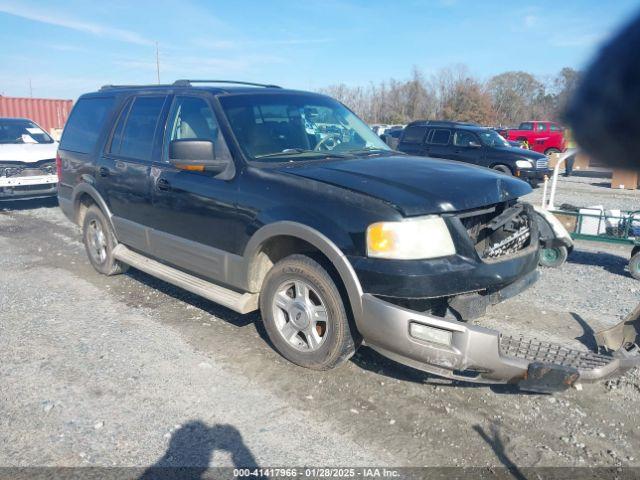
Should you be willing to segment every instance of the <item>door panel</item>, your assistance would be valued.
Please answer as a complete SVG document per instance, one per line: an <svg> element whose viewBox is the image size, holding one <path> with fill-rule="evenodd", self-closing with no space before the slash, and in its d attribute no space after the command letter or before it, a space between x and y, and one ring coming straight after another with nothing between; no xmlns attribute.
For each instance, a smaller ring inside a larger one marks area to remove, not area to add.
<svg viewBox="0 0 640 480"><path fill-rule="evenodd" d="M472 147L471 144L474 143L478 145L481 145L479 138L473 132L462 130L455 130L453 137L451 151L451 159L467 163L482 165L484 164L483 159L484 157L483 152L485 147Z"/></svg>
<svg viewBox="0 0 640 480"><path fill-rule="evenodd" d="M436 158L442 158L447 159L451 158L451 130L444 128L435 128L428 133L426 138L427 142L424 146L424 155Z"/></svg>
<svg viewBox="0 0 640 480"><path fill-rule="evenodd" d="M148 218L148 223L155 231L151 233L152 250L160 257L186 270L208 276L215 280L224 281L229 255L234 250L238 230L241 226L237 212L237 178L226 180L220 179L206 172L180 170L171 165L168 158L168 145L173 140L196 139L214 141L216 158L226 158L233 161L222 136L214 112L205 96L176 96L172 104L165 129L163 161L155 164L151 171L152 211Z"/></svg>
<svg viewBox="0 0 640 480"><path fill-rule="evenodd" d="M150 170L154 155L158 155L156 136L167 95L155 95L153 96L138 96L131 100L123 110L114 129L114 135L108 149L101 157L97 165L97 177L100 188L109 204L114 218L114 223L118 237L122 242L140 250L148 251L148 245L144 241L143 228L152 209Z"/></svg>

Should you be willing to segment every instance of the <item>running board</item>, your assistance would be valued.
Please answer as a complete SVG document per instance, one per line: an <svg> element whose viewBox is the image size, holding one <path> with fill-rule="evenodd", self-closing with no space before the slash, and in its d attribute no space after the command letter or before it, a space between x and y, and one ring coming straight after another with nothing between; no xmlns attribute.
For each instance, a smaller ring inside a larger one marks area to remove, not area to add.
<svg viewBox="0 0 640 480"><path fill-rule="evenodd" d="M239 313L244 314L254 311L258 309L258 294L246 293L239 293L207 281L156 261L133 251L122 244L118 244L113 250L113 254L116 259L135 268L145 272L153 276L224 306Z"/></svg>

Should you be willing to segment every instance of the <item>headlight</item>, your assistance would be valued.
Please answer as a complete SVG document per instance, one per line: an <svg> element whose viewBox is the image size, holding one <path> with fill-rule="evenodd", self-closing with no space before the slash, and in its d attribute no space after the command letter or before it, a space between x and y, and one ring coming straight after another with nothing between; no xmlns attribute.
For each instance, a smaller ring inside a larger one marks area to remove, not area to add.
<svg viewBox="0 0 640 480"><path fill-rule="evenodd" d="M517 160L516 162L516 166L519 168L532 168L534 167L533 162L532 162L528 160Z"/></svg>
<svg viewBox="0 0 640 480"><path fill-rule="evenodd" d="M435 215L395 222L381 222L370 225L367 230L367 255L370 257L407 260L422 259L442 257L455 254L455 248L449 231L443 219Z"/></svg>

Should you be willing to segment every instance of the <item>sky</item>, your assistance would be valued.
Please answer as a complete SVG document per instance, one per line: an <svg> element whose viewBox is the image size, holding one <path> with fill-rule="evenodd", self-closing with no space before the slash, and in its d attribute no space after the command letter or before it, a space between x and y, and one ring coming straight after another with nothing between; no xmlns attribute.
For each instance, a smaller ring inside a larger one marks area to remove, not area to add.
<svg viewBox="0 0 640 480"><path fill-rule="evenodd" d="M171 82L178 78L243 80L277 84L291 88L314 90L333 84L366 85L391 78L407 79L415 65L427 76L445 67L464 64L482 80L508 70L524 70L547 79L563 67L584 68L605 39L640 11L638 0L542 0L536 1L394 0L178 0L85 2L76 0L62 2L0 0L0 95L74 99L105 84L157 83L156 41L158 46L161 82Z"/></svg>

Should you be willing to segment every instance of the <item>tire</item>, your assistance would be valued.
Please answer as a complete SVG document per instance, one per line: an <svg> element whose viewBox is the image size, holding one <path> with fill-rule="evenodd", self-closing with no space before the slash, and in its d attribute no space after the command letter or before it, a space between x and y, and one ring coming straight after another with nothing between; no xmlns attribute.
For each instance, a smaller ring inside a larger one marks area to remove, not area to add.
<svg viewBox="0 0 640 480"><path fill-rule="evenodd" d="M295 254L287 257L276 263L267 274L260 296L260 308L262 317L268 336L276 350L286 359L297 365L316 370L326 370L334 368L345 362L355 353L356 347L355 336L350 327L348 315L338 288L329 274L319 263L307 256Z"/></svg>
<svg viewBox="0 0 640 480"><path fill-rule="evenodd" d="M500 164L496 165L495 165L491 168L497 171L506 175L512 176L512 172L510 168L508 166Z"/></svg>
<svg viewBox="0 0 640 480"><path fill-rule="evenodd" d="M629 264L629 269L631 276L635 279L640 280L640 252L636 252L631 258Z"/></svg>
<svg viewBox="0 0 640 480"><path fill-rule="evenodd" d="M561 153L561 151L559 149L555 148L550 148L546 150L545 150L544 154L547 156L549 156L552 154L557 153Z"/></svg>
<svg viewBox="0 0 640 480"><path fill-rule="evenodd" d="M540 253L539 264L540 266L550 268L557 268L564 264L568 257L568 251L567 247L561 246L562 247L543 248Z"/></svg>
<svg viewBox="0 0 640 480"><path fill-rule="evenodd" d="M113 250L117 244L115 236L109 222L103 213L96 205L92 205L86 212L83 223L83 242L90 262L96 271L105 275L113 275L123 273L128 269L128 265L122 263L116 260L113 255Z"/></svg>

